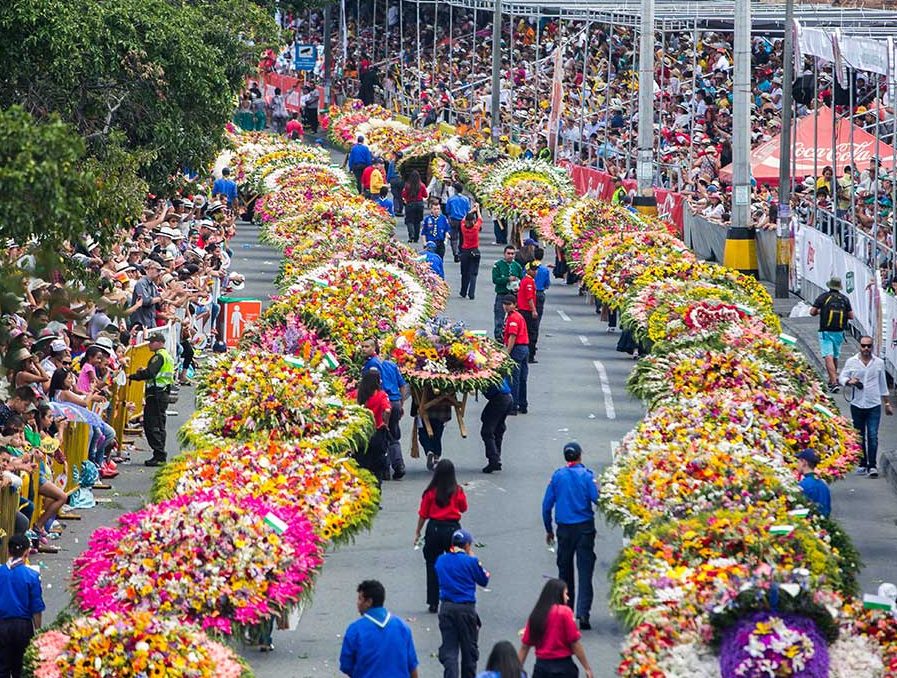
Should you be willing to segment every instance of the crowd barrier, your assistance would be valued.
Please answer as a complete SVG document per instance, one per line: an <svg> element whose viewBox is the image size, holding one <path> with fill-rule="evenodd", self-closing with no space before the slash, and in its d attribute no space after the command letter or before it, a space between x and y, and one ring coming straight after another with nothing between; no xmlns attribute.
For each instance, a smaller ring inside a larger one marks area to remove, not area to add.
<svg viewBox="0 0 897 678"><path fill-rule="evenodd" d="M15 526L15 518L19 502L19 494L17 490L12 487L0 488L0 562L5 563L8 558L7 542L8 536L13 534Z"/></svg>

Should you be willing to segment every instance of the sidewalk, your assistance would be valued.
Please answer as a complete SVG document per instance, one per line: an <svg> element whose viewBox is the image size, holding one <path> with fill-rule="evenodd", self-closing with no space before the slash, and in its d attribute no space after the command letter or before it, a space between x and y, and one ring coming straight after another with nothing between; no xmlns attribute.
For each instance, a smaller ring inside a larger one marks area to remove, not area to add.
<svg viewBox="0 0 897 678"><path fill-rule="evenodd" d="M824 364L817 337L818 325L818 317L805 317L789 318L790 311L802 300L792 294L788 299L774 299L775 312L780 315L783 332L797 338L797 345L813 367L822 377L826 378ZM879 434L878 468L882 478L886 480L897 494L897 424L894 417L886 417L883 413ZM847 334L842 350L841 365L849 357L859 352L858 341L852 336ZM842 414L850 421L850 407L843 397L836 395L834 399ZM774 290L768 289L772 295Z"/></svg>

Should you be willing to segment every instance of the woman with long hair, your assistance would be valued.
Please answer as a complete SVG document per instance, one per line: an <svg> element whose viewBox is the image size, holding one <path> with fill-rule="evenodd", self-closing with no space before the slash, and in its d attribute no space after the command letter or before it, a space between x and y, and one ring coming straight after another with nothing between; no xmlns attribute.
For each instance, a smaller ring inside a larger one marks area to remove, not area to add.
<svg viewBox="0 0 897 678"><path fill-rule="evenodd" d="M572 659L574 655L582 666L587 678L593 678L593 673L580 640L581 635L568 602L567 585L561 579L549 579L545 584L539 597L527 621L518 655L521 665L525 663L530 649L535 648L536 661L531 678L577 678L578 670Z"/></svg>
<svg viewBox="0 0 897 678"><path fill-rule="evenodd" d="M431 481L422 494L414 540L414 545L418 543L423 525L427 522L423 548L426 569L427 589L427 605L431 613L437 612L439 601L439 587L434 565L438 556L449 550L453 533L460 528L461 514L467 511L468 505L466 495L457 482L453 463L447 459L441 459L436 466Z"/></svg>
<svg viewBox="0 0 897 678"><path fill-rule="evenodd" d="M381 387L381 379L379 371L375 369L370 369L363 374L358 386L356 399L358 404L364 406L372 412L375 425L375 430L370 439L364 453L359 459L359 465L372 472L379 482L388 475L387 449L388 445L388 428L387 424L391 405L387 394Z"/></svg>
<svg viewBox="0 0 897 678"><path fill-rule="evenodd" d="M510 641L498 641L493 647L486 662L486 670L478 675L477 678L528 678L519 659L517 652Z"/></svg>
<svg viewBox="0 0 897 678"><path fill-rule="evenodd" d="M424 202L428 196L428 192L421 180L420 173L416 170L411 170L402 192L402 198L405 204L405 222L408 232L408 242L418 242L420 237L420 229L424 214Z"/></svg>

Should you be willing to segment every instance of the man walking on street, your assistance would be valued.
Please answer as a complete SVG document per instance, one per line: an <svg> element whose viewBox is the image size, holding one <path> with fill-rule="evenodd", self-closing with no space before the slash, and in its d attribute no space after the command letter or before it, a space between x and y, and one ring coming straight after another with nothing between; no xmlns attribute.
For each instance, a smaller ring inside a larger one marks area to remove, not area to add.
<svg viewBox="0 0 897 678"><path fill-rule="evenodd" d="M555 542L555 533L552 526L552 513L554 512L557 525L557 557L558 577L567 584L569 596L569 606L573 608L581 630L590 630L590 612L593 596L592 580L595 562L594 546L596 535L593 507L599 496L598 486L592 470L582 464L582 449L578 442L572 441L564 446L563 453L567 465L554 472L543 497L542 514L546 535L546 542L550 545ZM575 596L577 578L579 586L579 598ZM578 577L574 577L574 559L575 558Z"/></svg>
<svg viewBox="0 0 897 678"><path fill-rule="evenodd" d="M536 291L536 308L538 316L535 326L535 330L531 335L530 339L531 343L531 358L534 357L537 348L539 333L541 322L544 317L544 309L546 298L546 293L551 284L551 273L548 267L542 263L545 255L544 249L540 247L536 247L534 251L534 262L537 267L534 279Z"/></svg>
<svg viewBox="0 0 897 678"><path fill-rule="evenodd" d="M356 144L354 144L346 158L346 162L349 169L355 177L356 181L356 187L359 193L363 192L361 180L362 174L366 168L372 164L373 158L371 151L364 143L364 136L358 135Z"/></svg>
<svg viewBox="0 0 897 678"><path fill-rule="evenodd" d="M849 299L840 292L842 285L841 278L833 277L828 282L829 291L821 295L814 301L810 311L810 315L819 316L820 322L818 335L822 354L828 376L829 391L836 394L840 389L838 381L838 361L844 338L844 332L850 319L854 316Z"/></svg>
<svg viewBox="0 0 897 678"><path fill-rule="evenodd" d="M139 381L146 381L144 401L143 426L146 439L152 451L152 458L144 462L147 467L161 466L167 461L166 444L166 413L170 400L171 387L175 376L175 361L169 352L164 348L166 338L160 333L152 333L148 339L149 347L153 354L145 368L136 371L129 379Z"/></svg>
<svg viewBox="0 0 897 678"><path fill-rule="evenodd" d="M534 279L538 266L530 262L526 267L525 274L521 280L517 294L517 306L525 321L529 340L529 350L528 363L536 363L534 339L536 335L539 316L537 308L535 283Z"/></svg>
<svg viewBox="0 0 897 678"><path fill-rule="evenodd" d="M460 261L460 231L462 222L471 210L471 204L469 198L463 194L463 185L457 181L453 187L455 192L446 202L445 210L450 226L450 243L455 263Z"/></svg>
<svg viewBox="0 0 897 678"><path fill-rule="evenodd" d="M857 471L858 475L867 475L871 478L878 478L877 461L878 434L881 418L882 403L888 416L893 415L893 408L890 404L883 359L873 355L873 338L864 335L859 341L860 352L847 360L839 378L839 383L846 389L853 423L859 434L863 456Z"/></svg>
<svg viewBox="0 0 897 678"><path fill-rule="evenodd" d="M362 369L362 374L375 366L379 370L381 378L381 387L389 397L391 408L388 424L389 435L388 452L389 463L393 470L392 480L401 480L405 475L406 471L401 449L401 419L404 413L403 403L410 395L410 388L394 361L383 359L379 356L379 341L375 338L369 338L362 343L362 352L366 359Z"/></svg>
<svg viewBox="0 0 897 678"><path fill-rule="evenodd" d="M495 292L494 311L494 336L497 341L502 341L505 313L502 299L512 291L516 293L520 280L523 276L523 269L515 260L515 248L509 245L504 248L502 259L495 262L492 269L492 280Z"/></svg>
<svg viewBox="0 0 897 678"><path fill-rule="evenodd" d="M440 605L438 617L442 641L438 655L444 669L443 678L475 678L478 658L478 637L480 621L476 611L476 586L488 586L490 574L473 554L473 537L467 530L459 529L453 533L451 550L437 557L435 565L440 591ZM459 674L459 652L461 669Z"/></svg>
<svg viewBox="0 0 897 678"><path fill-rule="evenodd" d="M30 550L30 541L23 535L12 535L8 541L9 560L0 566L0 676L18 678L22 675L24 655L32 637L42 623L42 613L45 608L42 593L40 575L25 563Z"/></svg>
<svg viewBox="0 0 897 678"><path fill-rule="evenodd" d="M510 414L527 413L528 407L527 387L528 375L529 339L525 319L516 309L516 295L509 294L504 297L503 304L503 309L506 315L502 338L503 344L516 365L512 374L511 387L512 391L513 407Z"/></svg>
<svg viewBox="0 0 897 678"><path fill-rule="evenodd" d="M513 407L513 399L511 395L511 387L506 377L500 383L489 386L483 393L488 402L481 413L481 436L484 443L487 466L483 468L482 472L488 474L502 469L501 452L503 437L506 430L506 418Z"/></svg>
<svg viewBox="0 0 897 678"><path fill-rule="evenodd" d="M357 608L361 618L349 625L344 636L340 657L340 671L351 678L418 678L418 663L411 630L403 620L393 615L384 607L385 589L378 580L365 580L357 586Z"/></svg>

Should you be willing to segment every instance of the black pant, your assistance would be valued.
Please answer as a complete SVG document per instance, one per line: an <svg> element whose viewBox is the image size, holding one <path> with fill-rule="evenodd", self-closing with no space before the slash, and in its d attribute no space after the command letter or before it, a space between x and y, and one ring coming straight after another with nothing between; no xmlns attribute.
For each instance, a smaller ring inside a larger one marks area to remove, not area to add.
<svg viewBox="0 0 897 678"><path fill-rule="evenodd" d="M389 465L387 456L388 452L389 433L385 426L376 430L369 440L366 450L358 457L358 462L361 467L371 472L379 481L387 477Z"/></svg>
<svg viewBox="0 0 897 678"><path fill-rule="evenodd" d="M405 222L408 232L409 241L418 242L420 237L421 223L423 219L424 205L422 201L416 201L405 204Z"/></svg>
<svg viewBox="0 0 897 678"><path fill-rule="evenodd" d="M438 616L442 641L438 653L439 659L444 668L443 678L475 678L477 661L479 656L478 645L479 620L474 603L454 603L442 600ZM460 674L459 671L459 652L460 654Z"/></svg>
<svg viewBox="0 0 897 678"><path fill-rule="evenodd" d="M360 194L362 192L361 177L366 167L365 165L359 164L350 167L350 170L354 176L356 181L356 189Z"/></svg>
<svg viewBox="0 0 897 678"><path fill-rule="evenodd" d="M449 550L453 533L461 527L457 521L449 521L429 520L426 527L423 553L426 568L427 600L428 606L435 607L439 602L439 594L438 579L434 567L435 561L439 556Z"/></svg>
<svg viewBox="0 0 897 678"><path fill-rule="evenodd" d="M143 416L143 426L145 437L153 453L153 458L163 460L167 459L166 448L166 412L169 400L169 389L156 389L148 387L145 393L145 400Z"/></svg>
<svg viewBox="0 0 897 678"><path fill-rule="evenodd" d="M529 337L529 360L532 361L535 357L537 347L536 343L538 338L538 319L534 317L532 311L520 309L520 312L524 319L526 324Z"/></svg>
<svg viewBox="0 0 897 678"><path fill-rule="evenodd" d="M481 414L481 436L484 442L486 458L490 464L501 464L501 452L503 437L506 430L506 418L513 407L513 400L510 394L500 393L489 399Z"/></svg>
<svg viewBox="0 0 897 678"><path fill-rule="evenodd" d="M532 678L577 678L578 674L578 670L571 657L561 659L536 659L534 668Z"/></svg>
<svg viewBox="0 0 897 678"><path fill-rule="evenodd" d="M0 621L0 678L20 678L22 674L24 654L34 634L33 623L31 619L5 619Z"/></svg>
<svg viewBox="0 0 897 678"><path fill-rule="evenodd" d="M461 220L450 218L448 219L450 226L450 242L452 251L454 257L458 257L460 250L460 236Z"/></svg>
<svg viewBox="0 0 897 678"><path fill-rule="evenodd" d="M195 352L191 342L188 337L181 340L182 360L181 368L185 376L187 371L193 364Z"/></svg>
<svg viewBox="0 0 897 678"><path fill-rule="evenodd" d="M461 284L460 295L474 299L480 261L479 249L460 249Z"/></svg>
<svg viewBox="0 0 897 678"><path fill-rule="evenodd" d="M306 108L304 109L305 125L310 128L313 133L317 133L319 125L318 118L318 108Z"/></svg>
<svg viewBox="0 0 897 678"><path fill-rule="evenodd" d="M401 419L403 415L403 407L401 401L391 401L391 407L388 425L388 431L389 435L387 448L388 452L389 462L395 472L403 471L405 467L401 449Z"/></svg>
<svg viewBox="0 0 897 678"><path fill-rule="evenodd" d="M402 190L404 186L404 182L400 179L398 179L390 182L390 185L393 198L394 208L394 212L396 216L403 216L404 210L404 203L402 195Z"/></svg>
<svg viewBox="0 0 897 678"><path fill-rule="evenodd" d="M594 549L596 530L593 520L574 524L558 524L557 529L557 558L558 576L567 584L569 597L568 605L573 609L577 618L588 620L593 597L592 578L596 559ZM577 578L580 590L580 600L575 599ZM578 578L574 576L574 558L575 558Z"/></svg>

